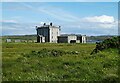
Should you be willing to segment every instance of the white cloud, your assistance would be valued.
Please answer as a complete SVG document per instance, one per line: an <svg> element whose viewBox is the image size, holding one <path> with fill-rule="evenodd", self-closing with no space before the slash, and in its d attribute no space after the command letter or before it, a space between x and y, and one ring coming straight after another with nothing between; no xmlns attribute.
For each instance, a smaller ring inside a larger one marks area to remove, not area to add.
<svg viewBox="0 0 120 83"><path fill-rule="evenodd" d="M51 10L50 9L42 10L42 9L40 11L45 13L53 17L52 17L62 21L73 22L77 20L79 20L76 16L72 15L69 13L61 9L57 9L57 8L56 9L55 8L54 9L52 7ZM57 10L57 12L55 10ZM52 9L53 9L53 10Z"/></svg>
<svg viewBox="0 0 120 83"><path fill-rule="evenodd" d="M84 18L84 20L90 22L94 22L107 23L113 23L115 20L113 16L101 15L103 16L99 16L89 17Z"/></svg>
<svg viewBox="0 0 120 83"><path fill-rule="evenodd" d="M0 21L2 24L2 35L16 35L29 34L33 34L34 32L34 35L36 31L35 30L35 25L37 24L31 23L20 23L14 20L4 20Z"/></svg>
<svg viewBox="0 0 120 83"><path fill-rule="evenodd" d="M100 23L97 25L103 28L115 28L116 27L117 28L118 27L118 23L116 22L112 22L114 23Z"/></svg>
<svg viewBox="0 0 120 83"><path fill-rule="evenodd" d="M64 29L63 31L69 32L80 33L88 35L93 35L91 34L98 35L117 35L118 33L118 21L112 16L104 15L99 16L88 17L78 18L81 20L74 22L66 23L66 24L64 23L62 27L65 27L62 29ZM65 28L66 26L66 30Z"/></svg>
<svg viewBox="0 0 120 83"><path fill-rule="evenodd" d="M42 25L46 22L40 22L41 26Z"/></svg>
<svg viewBox="0 0 120 83"><path fill-rule="evenodd" d="M79 18L79 20L74 21L76 22L70 22L63 25L66 27L70 27L79 28L84 29L82 28L92 30L96 29L100 30L98 29L104 29L102 30L107 29L108 30L113 29L118 27L118 21L116 20L115 19L113 16L102 15L100 16L87 17Z"/></svg>
<svg viewBox="0 0 120 83"><path fill-rule="evenodd" d="M48 6L42 6L38 8L36 8L28 4L22 3L22 5L32 10L41 14L41 13L51 16L51 17L61 21L71 22L80 20L79 19L79 18L66 11L62 9L57 7L56 9L56 7Z"/></svg>
<svg viewBox="0 0 120 83"><path fill-rule="evenodd" d="M85 34L113 34L117 32L117 22L113 16L103 15L99 16L85 17L81 18L76 16L72 13L68 12L67 11L57 7L58 8L54 7L53 7L46 5L44 7L42 6L38 7L38 8L28 4L22 3L24 7L25 7L30 10L36 12L40 14L44 14L49 18L51 19L55 18L56 22L62 27L62 31L63 31L67 33L73 32L74 33L80 33L78 32ZM12 32L15 34L20 34L23 33L27 34L36 33L35 28L36 24L28 25L24 23L23 24L17 23L17 21L15 20L4 20L0 22L11 23L15 23L13 24L4 24L4 32L7 32L7 31L5 30L10 29L12 30L8 30L8 32L11 31ZM43 21L46 21L44 20L40 20L41 23L39 24L43 24ZM20 18L16 19L18 20ZM21 29L23 30L18 30ZM39 15L41 16L43 15ZM44 17L40 17L42 18ZM31 31L28 31L29 30ZM17 30L17 33L16 32Z"/></svg>
<svg viewBox="0 0 120 83"><path fill-rule="evenodd" d="M88 17L82 18L82 22L86 23L92 27L95 27L99 29L100 28L104 28L102 29L107 28L113 28L117 27L115 28L119 27L116 25L118 25L118 21L116 20L115 19L113 16L103 15L99 16Z"/></svg>
<svg viewBox="0 0 120 83"><path fill-rule="evenodd" d="M102 28L111 28L115 26L114 24L99 24L98 26Z"/></svg>
<svg viewBox="0 0 120 83"><path fill-rule="evenodd" d="M1 20L0 22L3 23L19 23L15 20Z"/></svg>

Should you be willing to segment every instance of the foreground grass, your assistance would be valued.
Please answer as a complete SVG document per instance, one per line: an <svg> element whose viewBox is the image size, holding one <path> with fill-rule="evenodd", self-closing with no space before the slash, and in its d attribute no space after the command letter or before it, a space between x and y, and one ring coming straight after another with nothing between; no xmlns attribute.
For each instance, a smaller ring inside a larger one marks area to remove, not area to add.
<svg viewBox="0 0 120 83"><path fill-rule="evenodd" d="M3 78L2 76L3 81L93 81L110 80L108 79L114 80L118 79L117 68L118 70L118 50L116 49L108 49L98 53L99 54L90 55L90 54L95 47L95 44L52 44L46 43L42 44L34 43L3 43L2 49L3 71ZM42 50L42 49L53 50L58 50L68 52L72 52L77 51L78 53L69 54L69 53L64 54L61 56L55 56L39 57L39 55L36 55L32 54L32 51L37 51L35 52Z"/></svg>

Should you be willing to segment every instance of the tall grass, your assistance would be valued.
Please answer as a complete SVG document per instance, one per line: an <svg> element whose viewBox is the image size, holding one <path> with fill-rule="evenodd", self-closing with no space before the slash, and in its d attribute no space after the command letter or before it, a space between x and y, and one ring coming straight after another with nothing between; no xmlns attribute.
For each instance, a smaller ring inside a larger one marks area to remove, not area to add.
<svg viewBox="0 0 120 83"><path fill-rule="evenodd" d="M118 70L118 50L116 49L108 49L103 51L96 54L90 55L91 51L95 48L95 44L55 44L45 43L41 44L35 43L27 43L29 44L23 43L17 43L19 44L13 43L3 43L3 58L2 56L3 62L3 78L2 76L3 81L101 81L108 82L110 78L111 81L117 81L118 79L117 68Z"/></svg>

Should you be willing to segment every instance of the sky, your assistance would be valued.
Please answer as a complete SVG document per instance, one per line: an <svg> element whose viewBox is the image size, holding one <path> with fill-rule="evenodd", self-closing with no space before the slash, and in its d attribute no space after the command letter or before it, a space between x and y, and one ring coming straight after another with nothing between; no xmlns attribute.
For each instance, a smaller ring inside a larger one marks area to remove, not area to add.
<svg viewBox="0 0 120 83"><path fill-rule="evenodd" d="M0 0L3 2L118 2L120 0L33 0L35 1L31 0Z"/></svg>
<svg viewBox="0 0 120 83"><path fill-rule="evenodd" d="M2 20L0 20L0 23L2 23L2 35L23 35L36 34L36 31L35 26L41 26L44 22L48 24L51 22L56 26L61 26L61 34L81 34L90 36L93 35L117 35L118 33L118 3L116 2L3 2L1 7L0 8L2 11Z"/></svg>

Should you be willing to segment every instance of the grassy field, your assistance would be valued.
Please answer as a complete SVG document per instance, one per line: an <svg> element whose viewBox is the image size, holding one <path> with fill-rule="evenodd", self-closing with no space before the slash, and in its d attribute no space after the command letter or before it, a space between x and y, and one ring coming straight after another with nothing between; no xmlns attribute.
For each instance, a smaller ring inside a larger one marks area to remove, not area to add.
<svg viewBox="0 0 120 83"><path fill-rule="evenodd" d="M45 43L41 44L37 43L3 43L2 46L2 61L3 75L2 80L5 81L103 81L114 80L118 79L118 73L117 75L118 65L118 50L116 49L108 49L93 55L90 55L90 54L95 47L95 44L55 44Z"/></svg>

